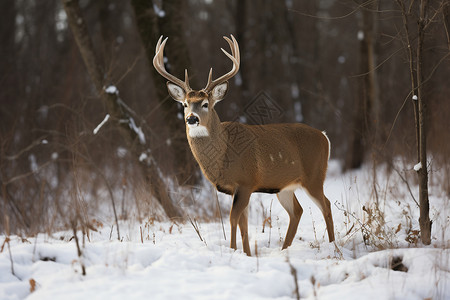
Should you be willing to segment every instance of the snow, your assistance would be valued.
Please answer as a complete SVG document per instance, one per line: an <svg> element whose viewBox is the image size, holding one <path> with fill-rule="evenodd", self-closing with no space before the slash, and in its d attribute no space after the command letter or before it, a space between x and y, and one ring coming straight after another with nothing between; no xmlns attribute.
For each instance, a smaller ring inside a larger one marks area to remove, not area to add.
<svg viewBox="0 0 450 300"><path fill-rule="evenodd" d="M159 299L295 299L295 284L290 265L294 268L297 278L298 292L303 299L450 299L450 249L447 240L449 224L448 198L437 193L430 193L431 217L433 221L432 245L428 246L410 244L406 240L410 228L418 230L418 209L401 182L380 169L376 178L386 222L381 228L368 233L373 242L365 243L359 222L365 224L378 213L369 214L372 181L370 168L342 174L338 162L331 160L324 192L332 202L336 239L336 244L327 242L325 223L320 211L302 190L297 190L296 195L304 209L298 232L291 247L282 251L281 247L289 220L287 214L272 194L252 194L249 215L249 234L252 257L247 257L242 251L242 246L238 232L238 251L229 248L230 228L224 216L226 240L220 222L198 222L202 242L190 222L180 223L148 221L140 223L131 216L127 221L120 221L122 241L112 239L116 234L110 230L114 219L106 216L95 226L97 231L91 231L82 250L87 276L82 276L75 245L70 230L47 235L43 233L24 239L11 235L10 247L16 275L11 273L11 264L4 235L0 235L0 279L0 299L142 299L146 298ZM400 259L408 272L393 270L390 266L392 261ZM232 199L224 194L218 194L221 207L229 207ZM266 223L263 233L263 221L270 213L272 228ZM32 281L36 281L35 290L30 292Z"/></svg>
<svg viewBox="0 0 450 300"><path fill-rule="evenodd" d="M417 95L413 95L412 100L413 100L417 101L418 99Z"/></svg>
<svg viewBox="0 0 450 300"><path fill-rule="evenodd" d="M154 9L156 15L161 18L165 17L166 14L164 10L160 8L154 3L153 5L153 9Z"/></svg>
<svg viewBox="0 0 450 300"><path fill-rule="evenodd" d="M360 41L364 40L364 32L361 30L359 30L357 34L357 39Z"/></svg>
<svg viewBox="0 0 450 300"><path fill-rule="evenodd" d="M416 172L419 171L422 167L422 163L421 162L417 163L416 166L415 164L413 168Z"/></svg>
<svg viewBox="0 0 450 300"><path fill-rule="evenodd" d="M109 120L110 116L109 114L106 114L105 118L102 121L93 131L93 134L96 135L103 125Z"/></svg>
<svg viewBox="0 0 450 300"><path fill-rule="evenodd" d="M120 147L120 146L116 149L116 153L119 158L123 158L127 155L128 151L125 147Z"/></svg>
<svg viewBox="0 0 450 300"><path fill-rule="evenodd" d="M148 159L148 155L145 153L141 153L139 157L139 161L141 162L146 160Z"/></svg>
<svg viewBox="0 0 450 300"><path fill-rule="evenodd" d="M294 107L295 121L298 122L302 122L303 120L302 109L302 105L300 101L296 101L295 103L294 101Z"/></svg>
<svg viewBox="0 0 450 300"><path fill-rule="evenodd" d="M242 76L240 72L238 72L234 78L235 85L238 86L242 86Z"/></svg>
<svg viewBox="0 0 450 300"><path fill-rule="evenodd" d="M298 99L300 94L300 91L298 85L296 83L292 83L294 84L291 84L291 97L294 99Z"/></svg>
<svg viewBox="0 0 450 300"><path fill-rule="evenodd" d="M35 155L34 154L30 154L28 158L30 163L30 169L33 173L34 172L38 171L39 167L37 163L37 160Z"/></svg>
<svg viewBox="0 0 450 300"><path fill-rule="evenodd" d="M118 89L115 87L117 86L111 85L105 88L105 92L109 94L118 94Z"/></svg>
<svg viewBox="0 0 450 300"><path fill-rule="evenodd" d="M145 144L146 142L145 134L143 132L141 128L142 127L137 127L137 126L133 118L131 117L129 117L129 127L135 132L138 137L141 144Z"/></svg>

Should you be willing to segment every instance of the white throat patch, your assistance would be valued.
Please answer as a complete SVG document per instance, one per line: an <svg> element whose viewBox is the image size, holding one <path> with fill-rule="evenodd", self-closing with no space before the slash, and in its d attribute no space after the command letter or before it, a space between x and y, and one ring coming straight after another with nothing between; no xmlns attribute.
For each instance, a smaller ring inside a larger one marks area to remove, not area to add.
<svg viewBox="0 0 450 300"><path fill-rule="evenodd" d="M192 137L205 137L209 136L209 132L207 128L205 126L201 125L189 125L188 123L189 132L189 136Z"/></svg>

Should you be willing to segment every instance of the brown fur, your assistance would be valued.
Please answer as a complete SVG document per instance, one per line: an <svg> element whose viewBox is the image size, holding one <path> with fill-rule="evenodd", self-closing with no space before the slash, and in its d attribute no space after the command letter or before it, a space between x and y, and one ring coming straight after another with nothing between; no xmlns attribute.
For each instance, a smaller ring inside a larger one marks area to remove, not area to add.
<svg viewBox="0 0 450 300"><path fill-rule="evenodd" d="M326 174L329 151L328 141L324 134L318 130L304 124L289 124L247 125L234 122L221 122L210 100L207 112L199 104L208 98L187 97L188 106L185 110L186 116L193 113L200 115L200 124L208 129L209 136L191 137L187 126L187 136L193 154L206 177L216 186L218 190L234 196L230 219L232 229L231 242L231 247L236 249L236 227L239 223L245 253L250 255L250 249L248 241L246 210L251 193L256 192L278 193L289 186L301 186L307 190L324 214L330 242L334 240L334 232L329 200L323 195L323 185ZM288 193L284 192L284 197L289 198L282 203L288 212L291 220L283 248L287 248L291 244L296 232L302 209L293 192ZM291 200L291 205L285 205Z"/></svg>

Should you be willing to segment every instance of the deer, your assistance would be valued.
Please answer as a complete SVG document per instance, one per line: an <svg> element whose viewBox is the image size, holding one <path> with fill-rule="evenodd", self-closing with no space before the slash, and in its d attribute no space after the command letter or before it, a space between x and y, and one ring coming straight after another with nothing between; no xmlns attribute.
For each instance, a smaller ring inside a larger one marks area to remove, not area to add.
<svg viewBox="0 0 450 300"><path fill-rule="evenodd" d="M295 194L296 188L303 188L321 211L325 220L329 242L334 242L334 229L330 202L324 194L323 188L331 149L330 140L324 132L301 123L250 125L237 122L221 122L214 107L225 98L229 85L228 81L239 72L240 56L238 43L232 34L230 38L223 36L231 48L231 54L222 48L223 53L233 62L232 70L213 81L211 67L206 86L200 90L195 90L190 87L188 73L186 68L184 81L169 73L165 68L163 52L168 39L161 36L157 43L153 64L158 73L168 80L167 87L169 95L184 106L184 117L187 139L192 153L205 177L215 186L217 190L232 196L232 204L229 218L231 227L230 248L237 250L236 233L239 225L244 253L251 257L248 230L248 207L251 194L255 192L276 194L280 203L289 215L289 223L282 250L290 246L294 239L303 210Z"/></svg>

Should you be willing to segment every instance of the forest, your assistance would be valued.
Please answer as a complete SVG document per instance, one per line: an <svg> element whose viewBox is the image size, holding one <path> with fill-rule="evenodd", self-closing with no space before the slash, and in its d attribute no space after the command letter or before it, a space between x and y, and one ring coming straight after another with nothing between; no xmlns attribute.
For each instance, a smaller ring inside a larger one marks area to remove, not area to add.
<svg viewBox="0 0 450 300"><path fill-rule="evenodd" d="M347 300L370 292L372 297L403 299L443 299L450 296L448 202L450 198L450 0L321 0L315 1L223 0L5 0L0 2L0 224L0 299L50 299L69 292L76 299L88 297L125 297L126 285L137 286L132 298L140 299L152 292L156 299L185 297L183 289L167 291L171 278L184 288L192 287L191 279L207 277L210 290L194 289L192 297L238 298L286 298L335 299L336 283ZM205 179L188 145L182 104L170 98L165 80L152 65L159 37L168 38L162 61L169 72L182 80L187 69L191 87L197 91L206 85L211 67L214 79L230 71L232 63L219 49L230 50L223 37L235 36L240 49L240 70L229 82L227 96L215 108L221 120L257 125L280 123L304 123L325 132L332 144L325 191L331 201L337 238L333 245L325 237L325 225L319 211L305 204L303 218L291 250L279 252L288 221L283 210L268 195L254 194L250 206L250 244L254 257L243 258L229 249L227 215L232 202ZM63 274L60 289L57 277L49 281L36 262L46 263L45 268ZM102 278L102 286L119 287L121 294L105 287L100 294L84 285ZM261 289L261 283L275 280L282 282L277 289ZM57 247L76 243L74 254ZM220 278L240 288L223 288ZM91 274L84 283L77 275ZM149 285L147 275L154 279Z"/></svg>
<svg viewBox="0 0 450 300"><path fill-rule="evenodd" d="M229 61L219 50L227 45L221 37L233 34L239 43L241 58L240 72L231 82L227 99L216 108L221 120L257 124L288 122L302 122L327 132L332 144L331 158L340 161L343 170L358 169L365 163L374 166L388 164L388 172L402 173L406 185L418 182L412 167L419 161L416 119L417 102L424 103L423 121L428 155L428 172L438 169L442 172L441 187L450 193L449 142L449 111L449 1L426 2L424 27L419 26L421 4L411 1L315 1L309 4L298 1L84 1L2 1L1 52L0 171L2 216L1 229L16 233L29 234L63 228L83 209L92 214L104 205L113 204L116 216L125 218L127 209L136 208L140 217L186 219L185 210L204 210L197 217L210 218L217 213L205 195L198 192L206 184L187 144L181 106L169 97L164 79L156 73L151 63L158 36L169 37L165 63L175 76L183 78L185 68L189 70L191 86L199 89L205 84L209 68L213 67L215 74L223 74L230 68ZM83 30L74 34L67 11L74 13ZM396 169L393 161L400 159L410 165L410 170ZM83 60L83 47L91 49L92 59ZM68 205L83 197L83 207ZM108 113L112 118L94 131ZM80 46L76 41L77 33L86 44Z"/></svg>
<svg viewBox="0 0 450 300"><path fill-rule="evenodd" d="M205 183L188 147L183 121L179 119L183 108L168 96L164 79L156 73L151 63L158 36L169 37L166 53L167 65L171 73L180 78L189 70L191 85L199 89L205 84L209 68L213 67L215 74L223 74L230 68L229 61L219 50L227 45L221 37L233 34L239 43L241 58L240 73L231 81L227 99L216 108L221 120L254 124L288 122L302 122L327 132L332 144L331 158L340 161L343 170L358 169L365 163L373 165L386 164L393 173L393 159L402 159L411 167L404 175L405 181L417 182L412 166L417 163L418 144L415 119L418 87L425 108L423 120L428 156L427 167L443 169L442 187L449 193L449 123L449 1L426 1L426 26L418 26L420 4L413 1L316 1L309 3L298 1L114 1L55 1L2 1L1 42L0 170L2 219L0 226L4 232L7 215L10 231L30 234L64 225L61 215L66 215L62 203L79 193L92 200L88 209L99 210L101 202L115 201L116 210L137 206L140 216L183 218L183 209L206 201L196 194ZM89 43L93 58L84 62L66 11L73 2L80 21L84 23L81 39ZM108 113L112 118L96 133L92 132ZM116 87L117 95L101 91L108 86ZM204 217L214 216L210 207L205 207ZM260 103L264 105L262 113L254 110ZM146 138L140 141L136 129ZM112 105L116 96L121 105ZM419 37L421 56L418 65ZM109 189L109 195L98 193Z"/></svg>

